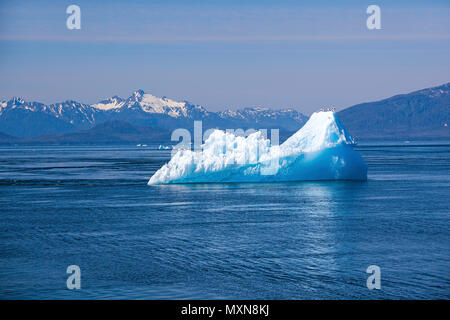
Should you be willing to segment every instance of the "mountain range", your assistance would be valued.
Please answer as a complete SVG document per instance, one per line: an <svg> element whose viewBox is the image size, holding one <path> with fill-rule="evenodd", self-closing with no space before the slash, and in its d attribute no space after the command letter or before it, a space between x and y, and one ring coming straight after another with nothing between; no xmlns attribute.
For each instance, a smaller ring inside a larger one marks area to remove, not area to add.
<svg viewBox="0 0 450 320"><path fill-rule="evenodd" d="M96 143L154 141L170 141L170 132L177 128L192 130L194 121L202 120L203 130L210 128L233 129L241 128L245 130L251 128L264 129L279 128L282 136L298 130L307 121L308 117L293 109L275 109L257 107L247 108L234 111L211 112L202 106L192 104L187 101L177 101L164 97L157 97L138 89L125 99L115 96L91 105L70 100L49 105L37 102L28 102L20 98L0 102L0 143ZM450 137L450 131L448 127L450 111L450 82L443 85L396 96L378 101L359 104L340 111L338 115L345 127L357 138L419 138Z"/></svg>
<svg viewBox="0 0 450 320"><path fill-rule="evenodd" d="M340 119L348 130L357 137L366 138L436 138L441 137L446 138L450 138L450 129L448 126L450 123L450 82L440 86L398 95L379 101L359 104L345 109L338 113Z"/></svg>

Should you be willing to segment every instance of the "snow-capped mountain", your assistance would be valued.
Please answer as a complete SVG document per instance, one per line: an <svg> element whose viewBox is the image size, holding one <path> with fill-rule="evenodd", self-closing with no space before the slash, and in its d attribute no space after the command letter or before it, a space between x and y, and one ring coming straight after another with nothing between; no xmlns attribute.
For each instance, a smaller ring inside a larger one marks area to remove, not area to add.
<svg viewBox="0 0 450 320"><path fill-rule="evenodd" d="M116 111L120 109L124 106L125 106L126 102L125 100L117 96L113 96L112 98L106 99L92 105L95 109L104 110L102 111L116 110Z"/></svg>
<svg viewBox="0 0 450 320"><path fill-rule="evenodd" d="M171 117L176 118L182 117L191 118L197 113L205 115L209 114L202 106L197 105L193 105L186 101L179 102L165 97L157 97L151 94L146 93L142 90L136 90L128 99L123 99L117 96L104 100L92 105L93 108L104 111L122 112L126 109L132 109L151 114L165 114Z"/></svg>
<svg viewBox="0 0 450 320"><path fill-rule="evenodd" d="M222 118L231 118L252 119L256 120L262 118L268 118L275 119L286 116L292 117L300 119L302 114L292 109L286 109L276 110L265 107L250 107L234 111L229 109L219 113Z"/></svg>
<svg viewBox="0 0 450 320"><path fill-rule="evenodd" d="M273 110L265 108L248 108L236 111L227 111L219 113L210 112L200 105L194 105L186 101L177 101L164 97L157 97L142 90L137 90L129 97L125 99L115 96L91 105L81 103L74 101L68 101L48 105L37 102L27 102L20 98L14 98L8 101L0 102L0 132L14 136L28 138L51 134L58 134L89 129L106 121L126 121L133 125L144 127L159 127L169 130L176 128L192 128L194 120L204 120L204 129L208 127L237 128L282 128L288 130L298 129L308 118L294 110Z"/></svg>
<svg viewBox="0 0 450 320"><path fill-rule="evenodd" d="M90 128L95 124L98 111L88 105L72 101L67 101L59 103L47 105L37 102L29 102L25 101L21 98L15 97L8 101L1 103L0 114L0 131L18 137L32 137L38 135L67 132L80 129Z"/></svg>

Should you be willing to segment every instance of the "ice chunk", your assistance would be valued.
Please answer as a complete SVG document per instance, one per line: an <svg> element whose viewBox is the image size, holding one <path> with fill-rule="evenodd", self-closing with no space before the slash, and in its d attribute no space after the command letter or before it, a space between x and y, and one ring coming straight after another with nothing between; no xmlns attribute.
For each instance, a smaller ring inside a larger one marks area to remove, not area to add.
<svg viewBox="0 0 450 320"><path fill-rule="evenodd" d="M265 182L288 181L317 180L367 180L367 166L362 158L352 147L355 142L342 125L334 112L329 111L325 112L320 111L313 114L305 125L281 145L271 145L270 140L265 138L260 131L253 133L246 137L237 136L232 133L216 130L211 134L202 146L201 151L179 150L170 161L157 171L149 180L148 185L179 183L230 182Z"/></svg>

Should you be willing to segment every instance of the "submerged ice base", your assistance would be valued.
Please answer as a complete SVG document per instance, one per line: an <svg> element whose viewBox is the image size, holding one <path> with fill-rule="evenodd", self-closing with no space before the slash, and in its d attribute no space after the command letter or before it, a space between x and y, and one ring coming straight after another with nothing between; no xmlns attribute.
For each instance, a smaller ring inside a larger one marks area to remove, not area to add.
<svg viewBox="0 0 450 320"><path fill-rule="evenodd" d="M157 171L149 180L148 185L179 183L236 182L268 182L318 180L367 180L367 166L362 158L352 147L354 140L345 130L335 114L331 111L314 113L305 125L282 144L274 145L259 132L252 133L246 138L216 129L204 143L201 151L179 150L170 161Z"/></svg>

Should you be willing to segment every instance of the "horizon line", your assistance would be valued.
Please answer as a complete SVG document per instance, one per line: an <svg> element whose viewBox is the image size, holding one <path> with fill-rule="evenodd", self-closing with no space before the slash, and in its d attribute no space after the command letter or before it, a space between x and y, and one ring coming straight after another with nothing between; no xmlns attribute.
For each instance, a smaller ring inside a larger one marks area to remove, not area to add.
<svg viewBox="0 0 450 320"><path fill-rule="evenodd" d="M423 41L432 40L450 40L450 34L395 34L391 35L379 34L338 35L324 34L326 35L306 35L284 36L221 36L217 37L211 36L187 37L147 37L149 36L135 37L115 36L113 37L101 35L97 37L84 38L79 36L40 36L18 35L12 36L0 35L0 41L11 41L50 42L69 42L90 43L94 42L107 43L151 43L156 42L160 43L169 42L258 42L300 42L304 41L323 42L373 40L379 41L386 40L393 40L410 41L419 40Z"/></svg>

